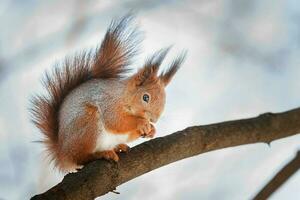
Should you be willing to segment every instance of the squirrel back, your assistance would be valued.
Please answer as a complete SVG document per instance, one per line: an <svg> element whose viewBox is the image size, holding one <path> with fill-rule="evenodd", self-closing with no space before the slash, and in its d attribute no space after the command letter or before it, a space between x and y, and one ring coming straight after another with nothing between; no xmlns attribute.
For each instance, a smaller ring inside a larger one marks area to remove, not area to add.
<svg viewBox="0 0 300 200"><path fill-rule="evenodd" d="M160 114L164 106L164 88L170 81L184 59L185 54L181 54L171 63L170 67L157 77L157 72L169 49L160 50L147 60L144 66L135 74L129 77L124 76L130 71L129 66L133 57L137 52L140 39L137 29L129 26L133 18L130 14L120 19L113 21L109 27L100 46L94 51L83 52L65 60L60 68L55 67L52 74L47 73L43 82L48 94L43 96L35 96L32 100L32 120L44 135L44 142L50 157L60 169L67 169L79 164L84 164L86 161L95 159L94 153L97 145L96 141L102 131L101 141L107 140L103 137L105 130L109 130L118 135L126 130L144 129L147 125L149 132L152 127L148 121L156 121ZM141 136L141 131L134 131L134 138ZM147 105L144 103L149 100L149 95L154 103ZM140 103L140 97L137 95L142 95L143 103ZM144 93L147 89L146 98Z"/></svg>

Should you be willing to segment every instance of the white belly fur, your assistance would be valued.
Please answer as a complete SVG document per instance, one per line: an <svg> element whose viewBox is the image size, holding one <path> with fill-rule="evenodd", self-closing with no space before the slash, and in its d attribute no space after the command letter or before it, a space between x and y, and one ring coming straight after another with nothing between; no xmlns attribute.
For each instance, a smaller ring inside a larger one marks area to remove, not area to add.
<svg viewBox="0 0 300 200"><path fill-rule="evenodd" d="M99 135L97 139L97 142L95 151L101 151L112 150L119 144L123 144L127 142L128 140L128 134L114 134L109 132L105 130L103 130Z"/></svg>

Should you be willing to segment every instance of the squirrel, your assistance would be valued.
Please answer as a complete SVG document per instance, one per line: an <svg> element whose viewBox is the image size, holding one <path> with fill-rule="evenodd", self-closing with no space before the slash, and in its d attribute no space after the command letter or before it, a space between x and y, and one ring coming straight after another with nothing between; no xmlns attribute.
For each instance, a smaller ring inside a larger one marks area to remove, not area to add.
<svg viewBox="0 0 300 200"><path fill-rule="evenodd" d="M43 81L47 94L33 96L31 100L31 119L44 135L43 142L50 157L56 167L62 171L70 171L75 170L94 160L103 158L108 160L119 161L118 152L128 152L129 146L125 144L142 137L153 138L156 131L153 124L158 120L165 106L165 88L180 67L186 55L185 51L178 55L171 63L168 68L158 75L158 71L170 48L166 48L158 51L148 58L143 66L133 75L128 75L132 59L138 52L138 46L141 41L137 39L139 34L137 27L131 27L133 16L129 15L112 21L102 41L101 45L94 50L84 51L66 59L62 62L60 67L55 67L52 73L47 72Z"/></svg>

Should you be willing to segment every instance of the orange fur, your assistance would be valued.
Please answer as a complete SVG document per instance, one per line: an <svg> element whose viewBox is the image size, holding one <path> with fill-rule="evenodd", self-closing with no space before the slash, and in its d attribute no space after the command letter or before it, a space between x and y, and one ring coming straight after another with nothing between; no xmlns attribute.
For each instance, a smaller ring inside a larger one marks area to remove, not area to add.
<svg viewBox="0 0 300 200"><path fill-rule="evenodd" d="M71 91L78 87L82 84L92 79L97 78L107 79L114 78L119 78L130 69L127 67L132 57L137 51L137 46L138 42L136 38L138 34L136 30L128 28L128 27L133 17L129 15L121 19L113 22L107 32L100 47L94 54L93 51L89 51L78 54L72 58L67 58L63 64L62 69L56 67L51 75L47 72L43 83L48 94L43 96L37 95L31 99L31 117L33 122L41 131L44 135L43 142L46 144L47 150L51 158L57 165L58 159L58 147L59 113L60 107L63 101Z"/></svg>
<svg viewBox="0 0 300 200"><path fill-rule="evenodd" d="M115 151L113 150L107 150L109 151L96 152L94 155L94 156L96 159L103 158L109 160L114 160L115 162L119 161L119 157Z"/></svg>
<svg viewBox="0 0 300 200"><path fill-rule="evenodd" d="M169 68L160 75L159 78L165 85L165 86L168 85L171 80L176 73L178 71L186 56L187 51L183 51L177 58L176 57L170 65Z"/></svg>
<svg viewBox="0 0 300 200"><path fill-rule="evenodd" d="M116 161L119 159L115 150L125 150L125 144L121 144L114 149L107 151L95 152L96 141L99 135L98 122L101 121L107 131L116 134L129 134L128 141L132 141L140 137L153 137L155 133L155 129L152 123L156 122L160 115L164 107L165 101L165 93L164 89L178 70L185 57L184 53L175 59L167 70L157 76L159 68L168 52L170 48L162 49L146 60L144 66L135 74L129 77L125 77L126 73L130 70L129 66L133 57L137 52L137 46L139 42L138 32L128 26L133 18L129 15L112 22L106 33L101 45L95 52L91 51L78 54L72 58L67 58L63 64L62 68L55 68L53 74L46 74L46 78L44 84L48 94L43 96L37 96L33 98L31 112L33 121L45 136L43 141L46 145L48 151L57 166L63 169L67 169L73 164L81 165L96 159L101 158L112 159ZM90 102L86 102L84 115L79 116L64 128L76 132L65 138L64 131L60 129L59 114L61 110L61 105L68 96L74 98L70 93L84 83L88 82L92 82L92 79L101 79L116 80L125 84L125 88L119 99L121 101L108 108L109 112L106 112L101 115L97 107ZM142 98L145 93L151 98L149 103L143 102ZM113 117L109 116L113 113Z"/></svg>
<svg viewBox="0 0 300 200"><path fill-rule="evenodd" d="M104 39L102 43L95 56L95 63L92 69L93 77L105 79L106 78L119 78L130 70L127 66L131 64L131 59L137 52L137 46L139 43L139 32L135 29L129 29L127 32L124 26L129 24L133 17L129 15L117 21L113 21L107 31Z"/></svg>
<svg viewBox="0 0 300 200"><path fill-rule="evenodd" d="M128 145L124 144L118 144L120 145L116 145L118 146L113 150L118 153L121 152L128 152L130 148Z"/></svg>
<svg viewBox="0 0 300 200"><path fill-rule="evenodd" d="M99 119L99 113L97 107L87 103L85 106L85 113L81 116L76 119L72 124L74 124L73 130L83 130L81 134L69 141L67 150L61 148L59 152L58 166L62 169L69 167L64 166L60 166L65 160L69 160L70 163L75 163L79 165L84 164L92 160L94 156L92 155L95 148L96 142L98 135L98 126L97 126ZM60 140L59 142L59 146L63 146L64 141Z"/></svg>
<svg viewBox="0 0 300 200"><path fill-rule="evenodd" d="M67 60L62 64L64 65L62 70L55 68L52 77L47 73L45 77L44 84L45 88L47 89L49 94L44 96L35 96L32 100L32 109L31 107L32 120L37 127L41 130L45 137L43 141L46 144L47 150L52 159L57 163L58 153L58 131L59 127L58 116L60 107L65 97L74 89L84 82L88 81L90 78L89 73L89 69L91 54L87 52L88 53L84 53L76 55L73 60Z"/></svg>
<svg viewBox="0 0 300 200"><path fill-rule="evenodd" d="M124 110L121 106L117 106L114 111L114 112L118 113L118 117L116 120L112 121L105 121L105 129L113 133L117 134L121 134L130 133L130 137L129 141L132 141L142 136L143 136L144 133L142 129L146 129L146 132L150 134L151 133L152 135L154 131L155 133L155 127L151 124L150 124L149 120L143 117L144 113L140 113L136 115L132 115L125 111Z"/></svg>

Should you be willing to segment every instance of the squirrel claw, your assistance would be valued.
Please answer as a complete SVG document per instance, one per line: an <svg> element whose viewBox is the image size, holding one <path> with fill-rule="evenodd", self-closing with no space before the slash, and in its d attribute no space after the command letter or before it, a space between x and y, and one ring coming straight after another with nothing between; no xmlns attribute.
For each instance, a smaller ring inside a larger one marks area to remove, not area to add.
<svg viewBox="0 0 300 200"><path fill-rule="evenodd" d="M116 153L126 152L126 154L129 150L130 152L130 147L128 145L124 144L120 144L116 146L114 150Z"/></svg>
<svg viewBox="0 0 300 200"><path fill-rule="evenodd" d="M77 167L75 170L77 172L81 171L84 166L82 165L78 166Z"/></svg>

